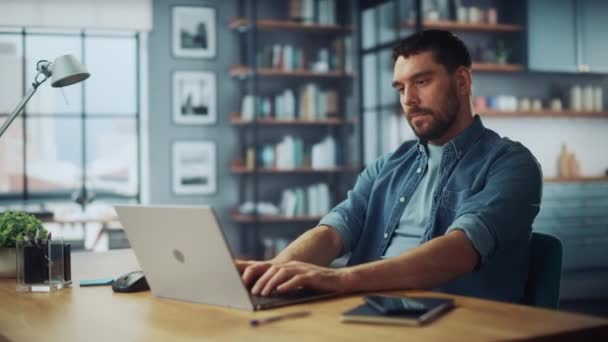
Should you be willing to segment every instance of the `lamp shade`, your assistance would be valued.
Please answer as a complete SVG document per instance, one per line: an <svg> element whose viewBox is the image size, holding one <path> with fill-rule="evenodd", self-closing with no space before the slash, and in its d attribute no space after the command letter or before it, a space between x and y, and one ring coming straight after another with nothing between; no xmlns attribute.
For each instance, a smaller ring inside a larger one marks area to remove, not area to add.
<svg viewBox="0 0 608 342"><path fill-rule="evenodd" d="M84 66L72 55L68 54L56 58L51 67L52 69L52 81L51 83L52 87L62 87L71 85L82 81L88 78L90 74Z"/></svg>

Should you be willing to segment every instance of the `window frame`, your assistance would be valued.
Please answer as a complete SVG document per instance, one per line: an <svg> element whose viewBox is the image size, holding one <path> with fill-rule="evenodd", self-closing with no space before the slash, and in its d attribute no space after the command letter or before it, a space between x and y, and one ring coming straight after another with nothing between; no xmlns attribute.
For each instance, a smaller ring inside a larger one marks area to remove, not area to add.
<svg viewBox="0 0 608 342"><path fill-rule="evenodd" d="M135 48L135 104L135 113L121 113L105 114L88 112L86 108L86 83L81 88L80 93L81 101L79 114L51 113L52 114L29 113L25 107L14 124L21 124L23 132L21 137L22 157L23 187L21 191L0 192L0 207L13 205L18 202L24 205L37 204L43 204L47 202L73 202L75 197L80 196L86 199L94 192L96 200L112 200L141 202L142 192L142 138L141 130L142 114L142 95L141 74L143 61L141 57L142 53L142 33L134 31L114 31L84 30L69 32L47 30L36 28L29 29L24 27L20 28L2 27L0 31L0 36L7 35L18 36L23 61L27 60L26 40L27 36L72 37L78 37L81 48L81 55L76 57L85 62L86 50L85 40L89 37L100 38L133 39ZM59 119L67 117L78 120L81 130L81 153L80 160L82 173L78 191L32 191L28 185L28 145L27 130L28 120L39 118ZM101 191L87 188L87 142L89 141L87 133L87 122L101 119L134 120L136 147L136 194L121 194L109 191ZM30 80L26 79L27 71L36 66L21 63L22 67L21 74L23 79L21 92L21 96L25 95L30 85ZM0 118L7 118L11 113L0 113ZM84 200L80 205L85 210L88 202Z"/></svg>

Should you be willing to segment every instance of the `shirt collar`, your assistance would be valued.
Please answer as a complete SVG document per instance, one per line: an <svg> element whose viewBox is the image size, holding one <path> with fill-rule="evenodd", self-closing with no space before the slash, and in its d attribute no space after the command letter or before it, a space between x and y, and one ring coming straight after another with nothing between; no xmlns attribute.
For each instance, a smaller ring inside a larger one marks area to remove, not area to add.
<svg viewBox="0 0 608 342"><path fill-rule="evenodd" d="M480 117L476 113L473 123L454 138L448 143L443 146L451 146L459 159L462 156L474 142L478 140L485 128L481 121ZM419 139L417 144L419 152L426 154L426 148L425 150L426 141L421 141L423 140Z"/></svg>

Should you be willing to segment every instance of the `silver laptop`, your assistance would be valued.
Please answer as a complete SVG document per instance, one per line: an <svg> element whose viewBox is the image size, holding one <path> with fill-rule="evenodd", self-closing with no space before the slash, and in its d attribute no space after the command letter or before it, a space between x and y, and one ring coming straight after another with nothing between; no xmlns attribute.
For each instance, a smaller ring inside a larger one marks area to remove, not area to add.
<svg viewBox="0 0 608 342"><path fill-rule="evenodd" d="M286 295L265 297L251 295L249 291L244 285L217 219L211 207L141 206L115 206L117 214L153 294L158 297L250 310L259 310L294 304L334 296L330 293L321 293L314 291L298 291Z"/></svg>

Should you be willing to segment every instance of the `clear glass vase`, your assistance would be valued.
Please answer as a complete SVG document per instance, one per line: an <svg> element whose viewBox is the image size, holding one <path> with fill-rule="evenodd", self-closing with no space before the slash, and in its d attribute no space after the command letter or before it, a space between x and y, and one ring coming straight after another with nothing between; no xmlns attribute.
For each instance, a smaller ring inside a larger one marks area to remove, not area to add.
<svg viewBox="0 0 608 342"><path fill-rule="evenodd" d="M35 243L30 241L17 241L17 291L28 292L52 292L63 288L70 284L65 279L64 243L62 239L54 239L56 240L40 241Z"/></svg>

